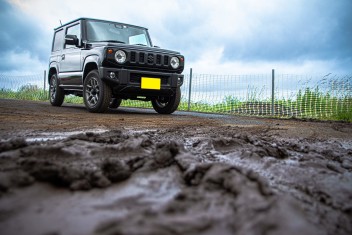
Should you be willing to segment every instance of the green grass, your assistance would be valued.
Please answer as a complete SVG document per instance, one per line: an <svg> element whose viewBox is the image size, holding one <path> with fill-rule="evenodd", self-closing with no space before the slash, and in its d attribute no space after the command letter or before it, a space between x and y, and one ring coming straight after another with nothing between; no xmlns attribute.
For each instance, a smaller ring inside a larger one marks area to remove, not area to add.
<svg viewBox="0 0 352 235"><path fill-rule="evenodd" d="M352 122L352 97L348 95L333 96L329 93L323 93L317 88L313 90L308 88L304 90L299 90L295 99L285 99L275 100L274 108L276 117L312 118L322 120L340 120ZM220 113L232 113L248 115L267 116L272 116L271 111L271 100L261 100L260 95L257 90L252 90L249 101L241 101L237 98L233 96L226 96L221 103L213 104L209 104L205 102L193 102L190 104L191 110L197 112ZM11 99L46 101L48 100L48 92L31 85L24 85L16 91L0 89L0 98ZM127 107L131 107L152 108L151 102L136 101L130 100L124 100L121 105ZM65 97L65 103L72 103L83 104L83 98L70 95ZM182 99L178 110L188 111L188 103L186 99Z"/></svg>
<svg viewBox="0 0 352 235"><path fill-rule="evenodd" d="M338 120L348 121L351 122L352 120L352 97L347 95L339 94L339 97L333 97L330 93L326 93L320 92L318 87L313 90L306 88L303 93L301 90L298 93L296 102L291 104L297 108L299 107L302 111L302 116L311 117L309 116L315 117L319 119Z"/></svg>
<svg viewBox="0 0 352 235"><path fill-rule="evenodd" d="M38 88L37 86L27 85L26 85L21 87L16 91L11 90L7 89L0 89L0 98L5 99L13 99L24 100L43 101L48 101L49 99L49 95L48 91L43 91L45 90ZM65 97L65 102L68 103L76 103L83 104L83 98L71 95L70 95Z"/></svg>
<svg viewBox="0 0 352 235"><path fill-rule="evenodd" d="M83 104L83 98L81 97L76 96L72 95L67 95L69 96L65 96L65 98L64 102L69 103L79 104Z"/></svg>
<svg viewBox="0 0 352 235"><path fill-rule="evenodd" d="M26 85L27 86L23 86L16 91L9 90L7 89L0 89L0 98L9 99L29 100L42 101L48 100L48 96L47 92L45 92L37 87L36 86Z"/></svg>

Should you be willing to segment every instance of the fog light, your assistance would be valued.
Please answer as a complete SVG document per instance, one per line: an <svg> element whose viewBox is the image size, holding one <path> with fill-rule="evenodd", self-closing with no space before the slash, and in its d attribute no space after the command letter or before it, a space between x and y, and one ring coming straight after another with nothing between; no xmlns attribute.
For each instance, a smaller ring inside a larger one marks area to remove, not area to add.
<svg viewBox="0 0 352 235"><path fill-rule="evenodd" d="M114 72L110 72L110 77L111 79L115 79L116 78L116 74Z"/></svg>
<svg viewBox="0 0 352 235"><path fill-rule="evenodd" d="M177 81L178 85L181 85L183 83L183 79L180 77L179 76Z"/></svg>

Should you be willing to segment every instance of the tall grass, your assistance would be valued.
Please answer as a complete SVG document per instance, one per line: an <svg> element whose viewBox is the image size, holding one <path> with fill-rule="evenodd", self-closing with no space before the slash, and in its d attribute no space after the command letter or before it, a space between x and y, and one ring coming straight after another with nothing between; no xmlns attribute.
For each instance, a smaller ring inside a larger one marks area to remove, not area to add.
<svg viewBox="0 0 352 235"><path fill-rule="evenodd" d="M333 96L329 93L320 92L318 87L313 90L308 88L303 92L300 90L298 93L296 102L291 105L302 112L301 117L315 117L321 119L332 119L339 120L352 121L352 97L344 94L339 94L339 97Z"/></svg>

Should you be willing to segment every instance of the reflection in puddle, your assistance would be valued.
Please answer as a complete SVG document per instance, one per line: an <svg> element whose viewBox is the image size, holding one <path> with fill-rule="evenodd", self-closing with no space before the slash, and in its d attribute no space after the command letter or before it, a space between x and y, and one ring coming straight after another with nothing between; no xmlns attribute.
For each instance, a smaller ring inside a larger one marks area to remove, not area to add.
<svg viewBox="0 0 352 235"><path fill-rule="evenodd" d="M97 134L99 134L109 131L105 129L94 129L92 130L83 130L79 131L59 132L46 132L40 133L37 135L25 138L26 141L29 142L43 142L55 140L62 140L67 138L73 135L89 132Z"/></svg>

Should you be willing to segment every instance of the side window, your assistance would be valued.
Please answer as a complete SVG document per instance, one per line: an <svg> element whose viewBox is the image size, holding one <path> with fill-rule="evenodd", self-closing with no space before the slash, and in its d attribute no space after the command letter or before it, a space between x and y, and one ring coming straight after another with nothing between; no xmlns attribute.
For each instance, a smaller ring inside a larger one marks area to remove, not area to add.
<svg viewBox="0 0 352 235"><path fill-rule="evenodd" d="M63 45L63 35L64 31L62 30L55 32L53 46L52 51L58 51L62 49Z"/></svg>
<svg viewBox="0 0 352 235"><path fill-rule="evenodd" d="M76 24L76 25L69 27L68 27L66 31L66 35L76 35L79 41L81 37L81 33L80 24ZM65 48L73 48L76 46L72 45L65 45Z"/></svg>

